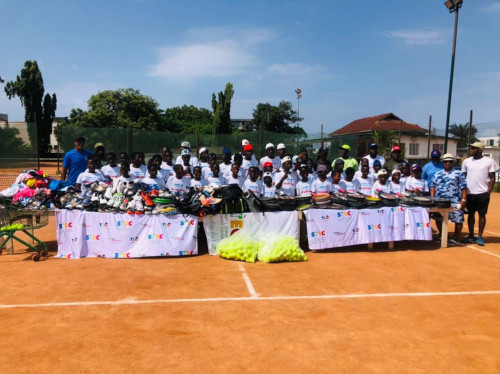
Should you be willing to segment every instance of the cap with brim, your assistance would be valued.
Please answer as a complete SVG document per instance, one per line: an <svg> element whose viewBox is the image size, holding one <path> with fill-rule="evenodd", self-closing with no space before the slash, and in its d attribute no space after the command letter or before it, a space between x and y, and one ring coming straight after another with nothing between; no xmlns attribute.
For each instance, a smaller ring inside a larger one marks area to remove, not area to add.
<svg viewBox="0 0 500 374"><path fill-rule="evenodd" d="M401 174L401 171L398 169L394 169L391 174L392 175L397 174L397 173Z"/></svg>
<svg viewBox="0 0 500 374"><path fill-rule="evenodd" d="M378 148L377 144L375 143L371 143L368 147L369 149Z"/></svg>
<svg viewBox="0 0 500 374"><path fill-rule="evenodd" d="M183 149L181 152L181 156L188 155L190 155L190 153L189 149Z"/></svg>
<svg viewBox="0 0 500 374"><path fill-rule="evenodd" d="M250 144L250 143L247 139L243 139L241 145L242 143L242 147L243 146Z"/></svg>
<svg viewBox="0 0 500 374"><path fill-rule="evenodd" d="M199 154L203 153L203 152L207 151L207 148L205 147L203 147L199 149Z"/></svg>
<svg viewBox="0 0 500 374"><path fill-rule="evenodd" d="M338 148L341 149L345 150L350 151L350 146L346 144L343 145Z"/></svg>
<svg viewBox="0 0 500 374"><path fill-rule="evenodd" d="M479 142L475 142L469 145L469 147L478 148L482 150L484 149L484 143L477 141Z"/></svg>
<svg viewBox="0 0 500 374"><path fill-rule="evenodd" d="M85 141L85 138L83 136L79 136L74 139L75 142L80 141Z"/></svg>
<svg viewBox="0 0 500 374"><path fill-rule="evenodd" d="M190 143L186 141L184 141L181 143L181 147L184 147L191 148Z"/></svg>
<svg viewBox="0 0 500 374"><path fill-rule="evenodd" d="M440 158L441 156L441 154L439 150L433 150L431 153L431 158Z"/></svg>
<svg viewBox="0 0 500 374"><path fill-rule="evenodd" d="M243 150L245 151L249 151L253 150L253 146L250 144L248 144L244 146Z"/></svg>
<svg viewBox="0 0 500 374"><path fill-rule="evenodd" d="M274 144L272 143L268 143L267 145L266 143L265 149L272 148L274 148Z"/></svg>
<svg viewBox="0 0 500 374"><path fill-rule="evenodd" d="M392 152L401 152L401 147L399 145L395 145L394 147L393 145Z"/></svg>
<svg viewBox="0 0 500 374"><path fill-rule="evenodd" d="M341 159L336 159L334 163L335 167L337 165L344 164L344 161Z"/></svg>
<svg viewBox="0 0 500 374"><path fill-rule="evenodd" d="M320 172L327 171L327 169L326 165L320 165L317 167L317 171Z"/></svg>
<svg viewBox="0 0 500 374"><path fill-rule="evenodd" d="M290 162L292 161L290 157L289 156L285 156L284 158L283 156L282 163L284 163L290 161Z"/></svg>
<svg viewBox="0 0 500 374"><path fill-rule="evenodd" d="M292 162L295 163L297 161L298 157L298 155L294 155L292 158Z"/></svg>
<svg viewBox="0 0 500 374"><path fill-rule="evenodd" d="M382 169L380 170L379 170L377 174L378 176L383 175L388 175L388 174L387 170L383 169Z"/></svg>
<svg viewBox="0 0 500 374"><path fill-rule="evenodd" d="M277 145L277 149L279 150L282 149L286 149L285 145L282 143L281 143Z"/></svg>
<svg viewBox="0 0 500 374"><path fill-rule="evenodd" d="M373 160L373 165L380 165L381 167L381 163L380 160L375 160L374 162Z"/></svg>
<svg viewBox="0 0 500 374"><path fill-rule="evenodd" d="M231 150L228 148L224 148L222 151L222 153L227 155L231 155Z"/></svg>
<svg viewBox="0 0 500 374"><path fill-rule="evenodd" d="M270 162L265 162L263 165L264 168L268 167L272 167L274 165Z"/></svg>
<svg viewBox="0 0 500 374"><path fill-rule="evenodd" d="M442 160L445 161L454 161L455 159L453 155L449 153L448 153L444 155L443 154Z"/></svg>
<svg viewBox="0 0 500 374"><path fill-rule="evenodd" d="M299 169L307 168L307 165L305 164L300 164Z"/></svg>
<svg viewBox="0 0 500 374"><path fill-rule="evenodd" d="M263 173L263 178L266 177L271 177L272 179L272 173L268 172L264 172L266 173Z"/></svg>
<svg viewBox="0 0 500 374"><path fill-rule="evenodd" d="M413 164L410 169L412 171L416 171L421 170L421 166L418 164Z"/></svg>
<svg viewBox="0 0 500 374"><path fill-rule="evenodd" d="M100 147L104 148L104 146L105 148L104 143L100 142L98 143L96 143L94 147L94 149L100 148Z"/></svg>
<svg viewBox="0 0 500 374"><path fill-rule="evenodd" d="M328 151L326 147L320 147L318 150L318 152L319 154L328 153Z"/></svg>

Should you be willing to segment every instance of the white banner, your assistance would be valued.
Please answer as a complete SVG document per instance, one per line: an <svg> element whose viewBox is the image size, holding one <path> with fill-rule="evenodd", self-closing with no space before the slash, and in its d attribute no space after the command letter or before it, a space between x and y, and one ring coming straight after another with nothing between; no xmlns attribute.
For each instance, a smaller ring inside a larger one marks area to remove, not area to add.
<svg viewBox="0 0 500 374"><path fill-rule="evenodd" d="M307 233L309 248L315 250L381 242L408 240L432 240L432 233L427 209L418 207L413 208L397 207L382 207L378 209L369 209L355 210L311 209L304 212L307 224Z"/></svg>
<svg viewBox="0 0 500 374"><path fill-rule="evenodd" d="M123 258L194 255L198 253L198 217L194 216L173 215L169 216L161 215L137 215L106 213L99 213L63 210L56 210L58 252L57 257L66 258L96 257L117 258Z"/></svg>
<svg viewBox="0 0 500 374"><path fill-rule="evenodd" d="M298 211L283 211L281 212L251 213L223 214L204 216L203 223L207 239L209 253L212 255L217 255L216 245L223 239L232 235L240 229L244 229L250 233L253 237L257 237L262 234L269 233L277 233L294 236L298 241Z"/></svg>

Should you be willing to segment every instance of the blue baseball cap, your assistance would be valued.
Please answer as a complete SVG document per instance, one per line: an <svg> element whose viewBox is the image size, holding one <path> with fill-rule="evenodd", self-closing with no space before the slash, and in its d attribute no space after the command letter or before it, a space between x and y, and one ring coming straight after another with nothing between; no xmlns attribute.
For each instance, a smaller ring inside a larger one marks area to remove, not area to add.
<svg viewBox="0 0 500 374"><path fill-rule="evenodd" d="M373 165L381 165L381 161L379 160L374 160L373 163Z"/></svg>
<svg viewBox="0 0 500 374"><path fill-rule="evenodd" d="M439 150L433 150L431 153L431 158L440 158L441 156L441 154Z"/></svg>
<svg viewBox="0 0 500 374"><path fill-rule="evenodd" d="M231 155L231 150L228 148L224 148L222 151L222 153L227 155Z"/></svg>
<svg viewBox="0 0 500 374"><path fill-rule="evenodd" d="M370 149L377 148L378 148L378 145L376 143L373 143L369 144L368 148Z"/></svg>

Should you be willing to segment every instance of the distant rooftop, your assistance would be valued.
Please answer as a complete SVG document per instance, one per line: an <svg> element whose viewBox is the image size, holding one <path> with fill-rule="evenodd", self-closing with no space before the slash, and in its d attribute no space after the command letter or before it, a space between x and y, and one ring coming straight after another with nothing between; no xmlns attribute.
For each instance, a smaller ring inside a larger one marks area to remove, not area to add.
<svg viewBox="0 0 500 374"><path fill-rule="evenodd" d="M375 130L390 131L397 131L414 132L426 133L428 131L416 124L409 123L404 121L400 118L392 113L387 113L375 116L358 119L337 130L333 131L330 135L351 134L361 132L370 132Z"/></svg>

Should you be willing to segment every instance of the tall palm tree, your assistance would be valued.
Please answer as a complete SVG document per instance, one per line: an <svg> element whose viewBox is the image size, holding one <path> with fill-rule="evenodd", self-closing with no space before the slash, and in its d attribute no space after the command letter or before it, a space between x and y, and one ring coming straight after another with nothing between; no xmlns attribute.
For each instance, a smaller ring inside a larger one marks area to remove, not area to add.
<svg viewBox="0 0 500 374"><path fill-rule="evenodd" d="M450 125L449 129L449 133L452 134L457 141L457 148L467 148L468 143L469 131L469 123L463 124L455 124ZM471 142L474 142L478 140L475 136L478 130L472 124L471 138Z"/></svg>

